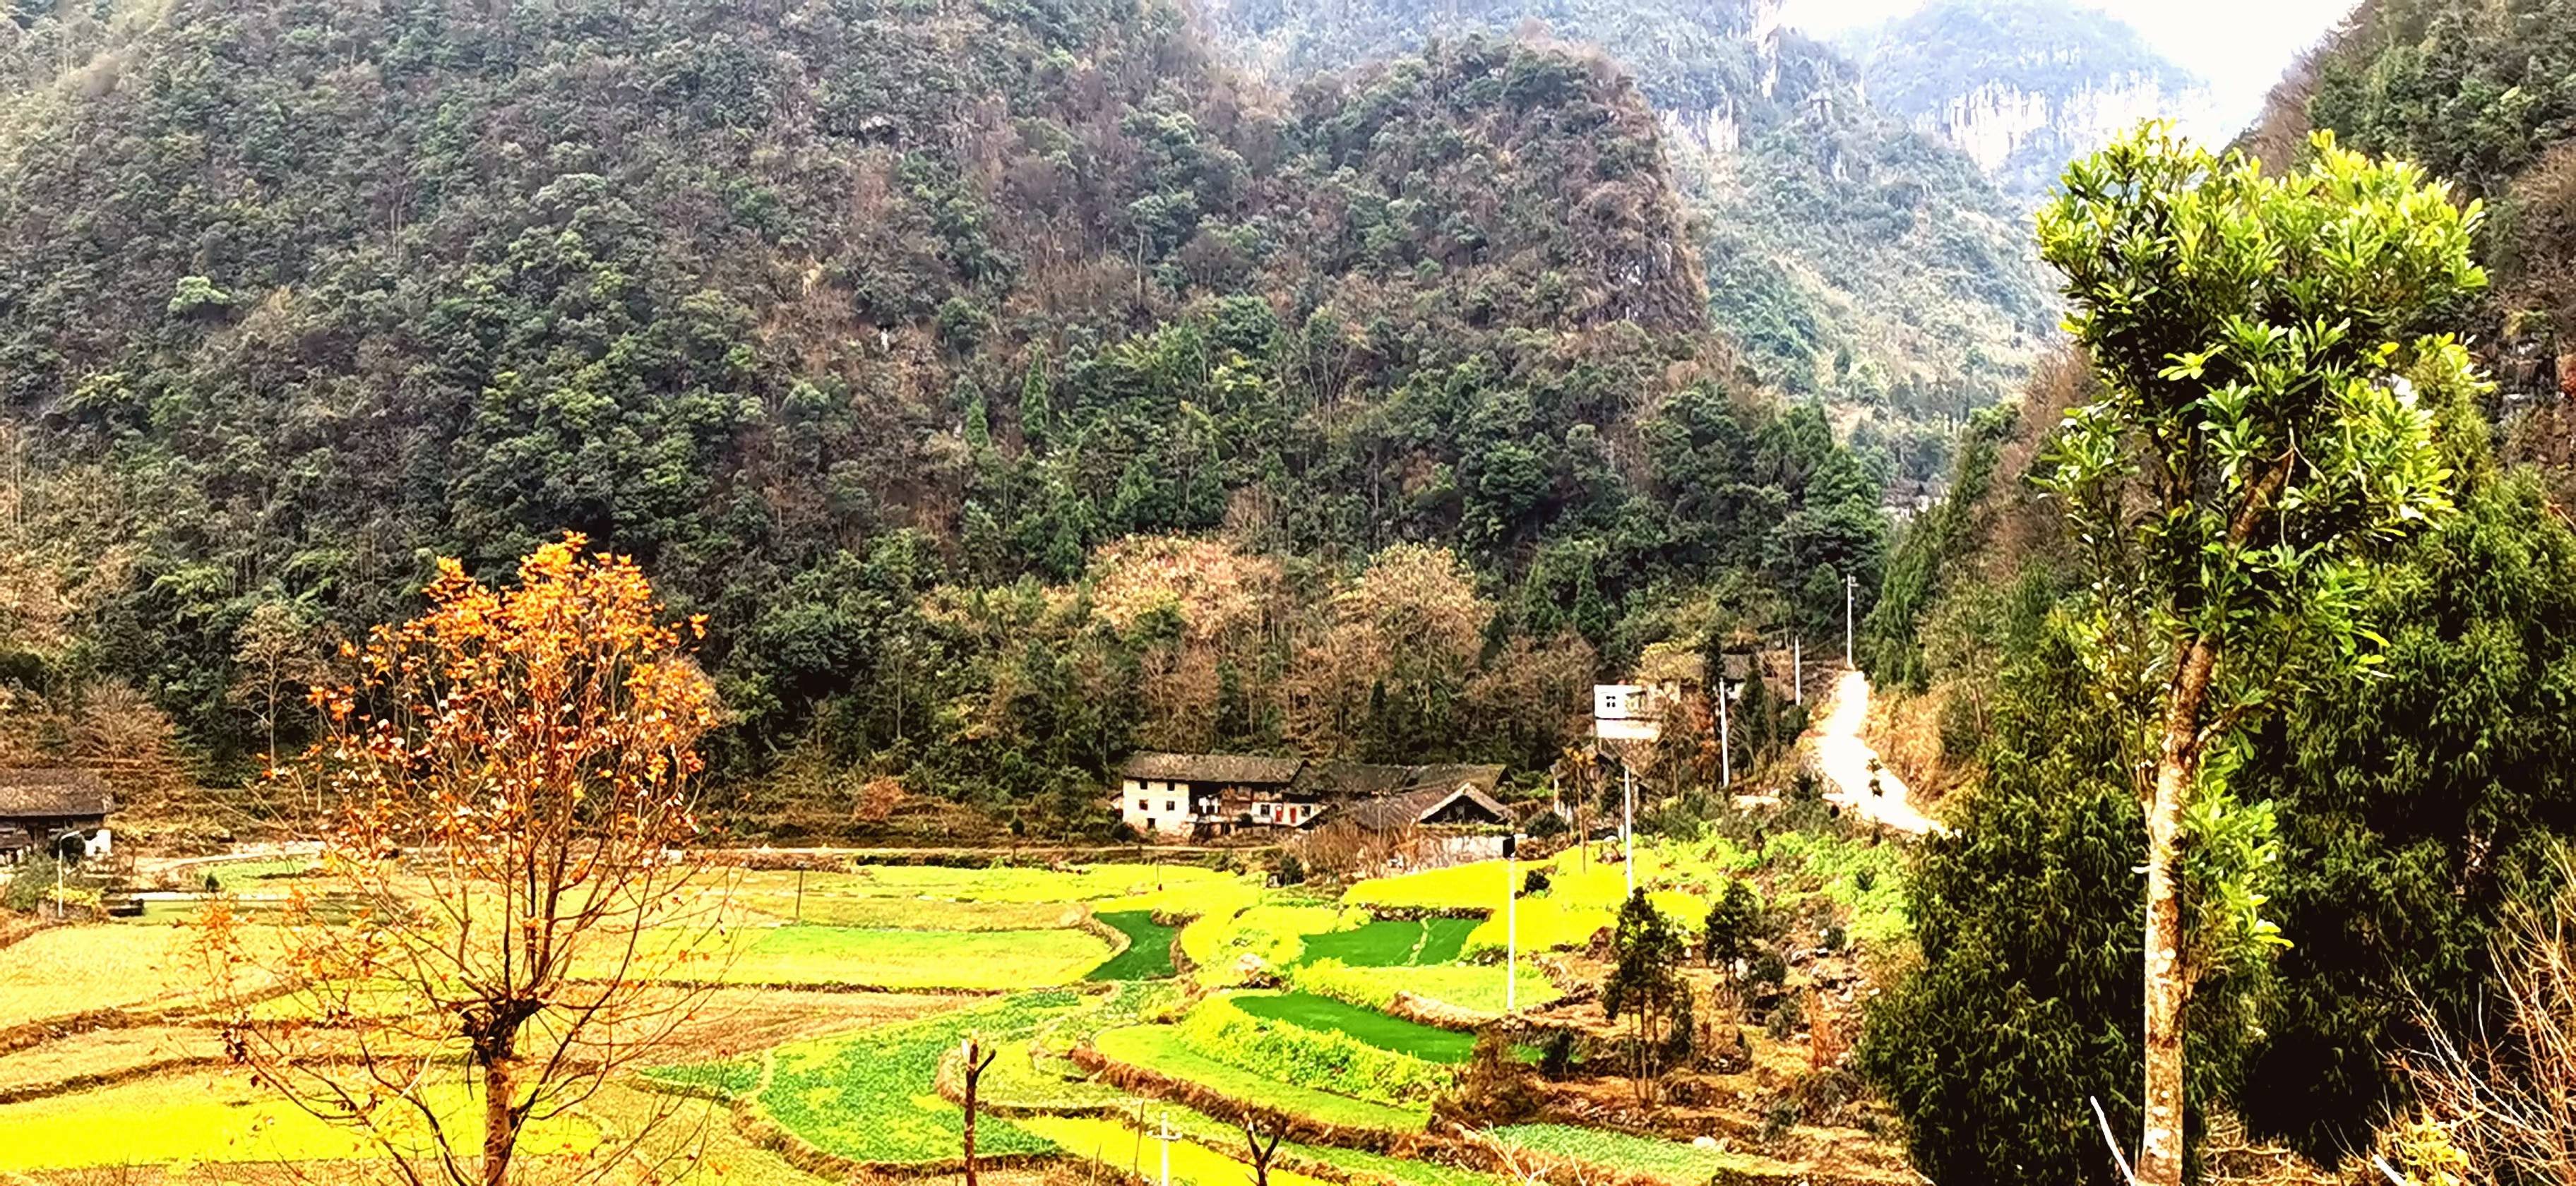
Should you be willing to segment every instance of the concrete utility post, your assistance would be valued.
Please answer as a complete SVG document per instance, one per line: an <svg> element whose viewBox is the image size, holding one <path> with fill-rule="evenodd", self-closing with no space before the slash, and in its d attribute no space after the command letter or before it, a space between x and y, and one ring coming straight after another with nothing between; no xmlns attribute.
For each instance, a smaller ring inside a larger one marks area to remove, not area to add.
<svg viewBox="0 0 2576 1186"><path fill-rule="evenodd" d="M1802 637L1793 637L1793 696L1796 704L1803 705L1803 672Z"/></svg>
<svg viewBox="0 0 2576 1186"><path fill-rule="evenodd" d="M1506 883L1507 958L1506 963L1506 1017L1516 1014L1516 901L1519 884L1517 873L1517 857L1518 835L1505 835L1503 843L1507 874Z"/></svg>
<svg viewBox="0 0 2576 1186"><path fill-rule="evenodd" d="M1170 1186L1171 1182L1170 1149L1173 1141L1180 1138L1181 1134L1171 1128L1167 1111L1162 1116L1157 1132L1151 1135L1160 1143L1160 1186Z"/></svg>
<svg viewBox="0 0 2576 1186"><path fill-rule="evenodd" d="M1847 572L1845 581L1846 595L1846 667L1854 666L1853 627L1853 611L1856 577Z"/></svg>
<svg viewBox="0 0 2576 1186"><path fill-rule="evenodd" d="M1621 764L1623 787L1623 807L1622 830L1623 856L1627 890L1632 896L1636 888L1633 853L1633 816L1634 798L1633 775L1624 760Z"/></svg>
<svg viewBox="0 0 2576 1186"><path fill-rule="evenodd" d="M1731 788L1732 783L1731 766L1731 734L1729 701L1732 697L1722 668L1719 675L1717 696L1721 729L1721 788Z"/></svg>

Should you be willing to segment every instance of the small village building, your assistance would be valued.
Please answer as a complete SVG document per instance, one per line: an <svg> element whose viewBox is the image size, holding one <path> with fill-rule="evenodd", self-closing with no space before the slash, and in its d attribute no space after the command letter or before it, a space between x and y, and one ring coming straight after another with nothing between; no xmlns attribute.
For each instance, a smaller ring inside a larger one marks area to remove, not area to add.
<svg viewBox="0 0 2576 1186"><path fill-rule="evenodd" d="M48 851L65 835L80 836L87 857L110 856L112 840L106 821L119 808L111 791L93 771L71 768L26 768L0 770L0 864L20 864L30 855Z"/></svg>
<svg viewBox="0 0 2576 1186"><path fill-rule="evenodd" d="M1146 752L1134 755L1120 766L1119 818L1140 833L1178 837L1227 835L1241 827L1297 827L1311 821L1323 807L1313 795L1298 791L1295 785L1308 764L1301 759L1238 755Z"/></svg>
<svg viewBox="0 0 2576 1186"><path fill-rule="evenodd" d="M1141 834L1173 838L1210 839L1260 831L1306 832L1327 824L1376 836L1436 827L1464 836L1462 829L1507 828L1511 813L1491 796L1502 775L1501 766L1445 764L1406 766L1237 755L1148 752L1132 756L1118 767L1117 808L1121 820ZM1499 853L1499 835L1491 843Z"/></svg>
<svg viewBox="0 0 2576 1186"><path fill-rule="evenodd" d="M1354 767L1341 772L1350 785L1378 784L1382 792L1351 800L1313 830L1305 845L1309 857L1323 865L1354 872L1432 868L1499 857L1515 823L1514 813L1492 795L1502 775L1502 766L1435 765L1411 767Z"/></svg>

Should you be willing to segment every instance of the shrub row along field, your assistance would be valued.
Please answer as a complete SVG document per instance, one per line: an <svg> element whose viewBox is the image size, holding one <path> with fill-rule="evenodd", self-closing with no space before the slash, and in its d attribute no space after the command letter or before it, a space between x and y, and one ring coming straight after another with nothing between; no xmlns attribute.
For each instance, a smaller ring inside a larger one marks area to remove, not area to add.
<svg viewBox="0 0 2576 1186"><path fill-rule="evenodd" d="M1168 978L1177 973L1172 950L1179 927L1157 922L1152 911L1126 910L1097 914L1098 921L1117 930L1127 938L1129 947L1093 969L1085 978L1094 981L1121 981Z"/></svg>
<svg viewBox="0 0 2576 1186"><path fill-rule="evenodd" d="M964 902L1050 904L1145 899L1166 894L1197 895L1204 901L1235 895L1250 885L1243 876L1193 866L1153 864L1103 864L1061 869L1001 866L977 869L936 866L861 866L846 872L806 874L806 894L828 896L936 899ZM796 873L771 871L745 874L745 886L769 893L793 884ZM1137 908L1124 901L1100 909Z"/></svg>

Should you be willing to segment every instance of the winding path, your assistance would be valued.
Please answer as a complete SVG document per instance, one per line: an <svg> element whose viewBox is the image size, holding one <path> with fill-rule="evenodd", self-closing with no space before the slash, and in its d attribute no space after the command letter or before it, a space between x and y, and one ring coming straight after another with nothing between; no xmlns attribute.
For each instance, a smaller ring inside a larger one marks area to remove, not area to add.
<svg viewBox="0 0 2576 1186"><path fill-rule="evenodd" d="M1883 767L1873 774L1874 751L1860 736L1867 720L1870 686L1864 672L1850 669L1838 679L1829 712L1811 739L1815 764L1830 785L1826 797L1884 825L1916 836L1928 833L1940 826L1910 803L1908 787L1893 769ZM1875 777L1877 792L1871 789Z"/></svg>

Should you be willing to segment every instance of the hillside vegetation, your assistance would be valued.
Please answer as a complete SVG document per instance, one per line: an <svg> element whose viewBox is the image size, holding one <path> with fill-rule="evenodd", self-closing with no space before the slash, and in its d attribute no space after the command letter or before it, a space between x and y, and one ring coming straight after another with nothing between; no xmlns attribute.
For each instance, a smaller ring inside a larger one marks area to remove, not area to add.
<svg viewBox="0 0 2576 1186"><path fill-rule="evenodd" d="M755 11L704 2L318 5L255 0L30 13L0 59L11 93L0 128L0 377L15 455L7 577L19 619L9 673L31 706L153 715L115 698L131 686L177 724L169 750L228 780L302 735L300 683L329 664L332 639L402 616L435 554L487 574L567 528L640 559L679 608L708 615L707 662L736 718L720 768L734 786L795 751L796 794L827 793L847 817L871 777L1063 820L1088 811L1090 779L1136 739L1404 756L1551 756L1583 684L1653 640L1834 616L1841 571L1875 575L1881 472L1836 445L1821 415L1775 412L1707 328L1708 297L1652 111L1611 64L1551 48L1475 38L1280 91L1218 65L1178 10L1156 0L814 0ZM80 741L36 728L13 743L48 756Z"/></svg>
<svg viewBox="0 0 2576 1186"><path fill-rule="evenodd" d="M2552 873L2552 853L2576 835L2576 752L2563 722L2576 663L2565 591L2576 586L2576 537L2564 507L2571 476L2552 276L2570 255L2546 230L2565 208L2549 180L2571 133L2557 66L2576 15L2565 3L2425 4L2370 3L2282 89L2245 143L2275 171L2305 161L2310 131L2333 131L2344 145L2417 160L2490 210L2476 249L2494 284L2411 329L2459 335L2489 368L2494 384L2424 386L2457 511L2389 556L2355 611L2380 637L2372 670L2341 670L2296 688L2231 759L2226 792L2274 820L2260 909L2287 942L2256 974L2229 973L2191 1019L2194 1108L2329 1167L2379 1150L2405 1165L2390 1118L2418 1116L2420 1079L2405 1060L2436 1034L2507 1034L2494 939ZM1946 814L1957 835L1925 854L1911 890L1926 963L1872 1020L1873 1074L1898 1094L1923 1147L1973 1159L2034 1158L2020 1180L2112 1180L2089 1161L2049 1162L2085 1123L2049 1101L2083 1082L2128 1083L2138 1062L2138 804L2075 662L2081 642L2065 629L2078 547L2030 485L2064 412L2097 394L2082 359L2044 366L2016 413L1981 418L1962 449L1957 500L1922 519L1897 543L1864 649L1881 683L1917 691L1899 704L1908 777L1963 786ZM1956 1089L2001 1078L2034 1084L2026 1096L1999 1098ZM1968 1050L1969 1034L2015 1032L2005 1047ZM1943 1051L1933 1074L1908 1069L1908 1056ZM2072 884L2086 890L2040 903L2023 895Z"/></svg>
<svg viewBox="0 0 2576 1186"><path fill-rule="evenodd" d="M1770 386L1793 396L1822 400L1858 443L1883 448L1906 476L1932 477L1946 469L1948 441L1969 412L1997 401L2019 381L2055 317L2021 211L1995 191L1967 157L1905 128L1862 93L1857 70L1830 49L1780 25L1775 6L1756 0L1472 0L1466 3L1388 0L1322 6L1259 0L1225 0L1205 6L1211 23L1237 54L1274 78L1292 79L1464 38L1510 34L1568 39L1621 63L1658 114L1709 274L1712 321Z"/></svg>

